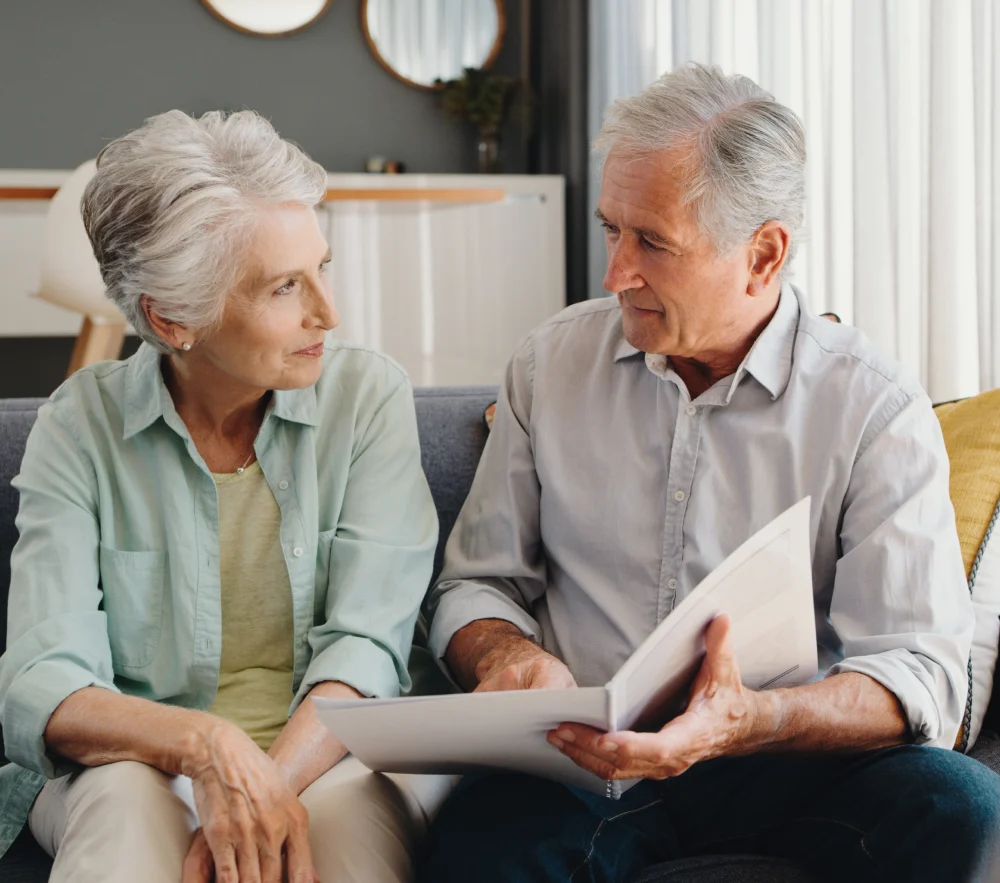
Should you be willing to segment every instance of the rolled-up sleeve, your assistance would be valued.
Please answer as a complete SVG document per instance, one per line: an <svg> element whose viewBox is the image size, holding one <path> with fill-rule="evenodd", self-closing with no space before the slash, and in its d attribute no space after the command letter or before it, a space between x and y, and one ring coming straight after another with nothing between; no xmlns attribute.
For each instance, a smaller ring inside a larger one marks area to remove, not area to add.
<svg viewBox="0 0 1000 883"><path fill-rule="evenodd" d="M296 694L293 710L315 684L324 681L340 681L371 697L393 696L410 687L407 665L417 616L431 576L438 531L436 510L422 469L412 389L404 377L375 403L374 415L360 433L351 464L337 527L331 541L329 578L324 623L308 633L313 654Z"/></svg>
<svg viewBox="0 0 1000 883"><path fill-rule="evenodd" d="M431 618L430 647L436 658L443 659L453 635L467 624L480 619L499 619L509 621L534 640L541 640L541 628L531 613L533 604L545 593L546 569L540 533L540 484L536 473L530 435L533 361L530 339L521 347L510 362L497 405L493 426L468 497L447 543L442 576L429 597L428 608Z"/></svg>
<svg viewBox="0 0 1000 883"><path fill-rule="evenodd" d="M20 536L11 556L11 580L8 605L7 649L0 661L0 709L6 757L18 764L53 778L68 769L47 753L42 735L52 714L65 697L89 685L116 690L99 576L99 529L94 470L56 405L43 405L28 440L19 475L12 482L21 495L16 524Z"/></svg>
<svg viewBox="0 0 1000 883"><path fill-rule="evenodd" d="M838 563L830 619L843 644L845 658L828 672L860 672L876 680L898 698L915 741L951 749L961 722L968 688L967 668L975 617L967 587L949 491L949 464L940 428L925 395L911 398L865 448L856 462L844 506L841 536L843 555Z"/></svg>

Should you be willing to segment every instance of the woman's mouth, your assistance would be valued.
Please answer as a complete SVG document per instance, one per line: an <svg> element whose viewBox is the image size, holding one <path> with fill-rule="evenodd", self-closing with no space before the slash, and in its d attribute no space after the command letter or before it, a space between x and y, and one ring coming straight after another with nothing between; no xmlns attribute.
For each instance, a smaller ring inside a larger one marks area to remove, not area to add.
<svg viewBox="0 0 1000 883"><path fill-rule="evenodd" d="M321 357L323 354L325 349L325 345L323 341L295 352L294 354L300 356L311 358Z"/></svg>

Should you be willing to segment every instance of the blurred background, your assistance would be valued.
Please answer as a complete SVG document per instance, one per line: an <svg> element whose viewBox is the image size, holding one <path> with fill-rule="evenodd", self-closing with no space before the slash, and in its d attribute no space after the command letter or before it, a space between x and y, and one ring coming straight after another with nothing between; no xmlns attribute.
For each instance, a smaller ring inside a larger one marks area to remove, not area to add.
<svg viewBox="0 0 1000 883"><path fill-rule="evenodd" d="M164 110L255 109L325 166L331 178L320 217L334 252L334 289L343 322L336 335L380 347L404 363L416 385L497 383L509 355L525 332L569 303L601 295L605 246L593 214L600 178L588 147L609 101L642 89L663 72L688 61L709 62L752 77L803 117L809 147L808 231L791 277L818 311L834 310L916 371L936 402L1000 385L1000 4L995 0L92 0L4 0L0 5L0 397L49 394L72 366L134 350L135 340L103 299L72 211L102 145Z"/></svg>

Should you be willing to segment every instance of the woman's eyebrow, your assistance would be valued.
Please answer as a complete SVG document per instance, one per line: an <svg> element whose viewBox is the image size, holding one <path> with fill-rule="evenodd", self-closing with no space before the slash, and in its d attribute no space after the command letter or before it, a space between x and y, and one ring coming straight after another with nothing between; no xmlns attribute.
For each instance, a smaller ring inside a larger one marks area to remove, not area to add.
<svg viewBox="0 0 1000 883"><path fill-rule="evenodd" d="M303 269L289 270L272 275L266 278L259 278L252 282L252 287L258 287L270 284L280 280L301 275L305 272ZM328 248L323 257L319 263L323 263L332 260L332 249Z"/></svg>

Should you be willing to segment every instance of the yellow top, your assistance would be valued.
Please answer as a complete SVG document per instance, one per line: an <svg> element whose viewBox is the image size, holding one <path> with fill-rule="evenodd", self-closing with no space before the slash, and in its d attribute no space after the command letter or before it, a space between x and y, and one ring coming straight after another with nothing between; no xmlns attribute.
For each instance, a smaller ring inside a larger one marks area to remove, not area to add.
<svg viewBox="0 0 1000 883"><path fill-rule="evenodd" d="M218 691L210 712L237 724L266 752L286 722L293 696L294 628L291 585L280 543L280 510L257 461L240 473L214 475L218 492L222 623L222 646Z"/></svg>

